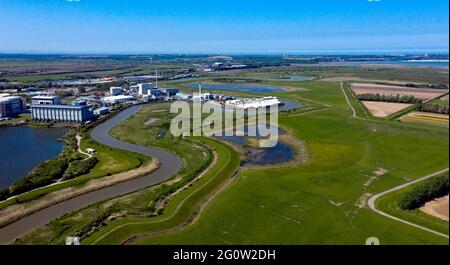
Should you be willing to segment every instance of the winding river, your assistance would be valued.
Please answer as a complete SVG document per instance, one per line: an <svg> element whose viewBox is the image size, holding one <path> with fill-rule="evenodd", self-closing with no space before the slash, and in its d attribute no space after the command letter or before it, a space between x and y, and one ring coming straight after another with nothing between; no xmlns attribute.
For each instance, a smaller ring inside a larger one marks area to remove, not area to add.
<svg viewBox="0 0 450 265"><path fill-rule="evenodd" d="M91 137L95 140L103 144L111 147L134 152L153 157L160 161L160 167L152 173L139 178L134 179L88 193L79 196L56 204L25 217L0 229L0 245L13 243L17 239L38 228L63 215L80 209L97 202L105 200L125 194L147 187L164 182L169 179L181 169L182 165L181 159L172 153L158 149L141 146L123 142L113 138L109 134L110 129L114 127L133 115L140 110L141 106L133 106L124 110L114 117L99 125L91 131Z"/></svg>

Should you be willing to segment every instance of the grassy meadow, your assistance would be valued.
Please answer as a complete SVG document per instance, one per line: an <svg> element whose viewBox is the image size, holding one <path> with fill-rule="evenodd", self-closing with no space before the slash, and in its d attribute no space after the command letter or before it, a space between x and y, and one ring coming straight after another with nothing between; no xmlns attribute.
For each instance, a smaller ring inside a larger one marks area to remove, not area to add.
<svg viewBox="0 0 450 265"><path fill-rule="evenodd" d="M281 125L289 128L296 138L305 141L310 157L309 163L298 167L257 170L242 169L237 180L208 206L198 222L182 231L146 238L136 243L143 244L363 244L368 237L378 237L382 244L448 244L448 240L432 234L380 216L364 206L364 198L423 175L448 167L448 129L407 125L394 121L382 121L360 120L351 118L351 114L338 83L310 82L300 82L295 84L307 90L288 93L291 100L303 98L328 105L328 109L304 115L284 114L280 117ZM380 168L387 170L386 174L377 177L375 171ZM118 243L112 239L103 243Z"/></svg>

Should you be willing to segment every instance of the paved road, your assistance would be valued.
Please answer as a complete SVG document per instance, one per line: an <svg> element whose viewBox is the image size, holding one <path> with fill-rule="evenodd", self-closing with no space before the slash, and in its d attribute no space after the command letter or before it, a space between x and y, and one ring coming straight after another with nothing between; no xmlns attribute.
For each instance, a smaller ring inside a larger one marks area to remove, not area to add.
<svg viewBox="0 0 450 265"><path fill-rule="evenodd" d="M403 184L375 195L368 200L368 204L369 208L379 214L389 218L403 223L412 226L432 233L449 239L449 236L445 234L436 231L416 224L410 222L388 214L381 211L377 209L375 205L375 201L379 198L389 193L402 189L406 187L435 176L443 173L449 170L447 167L446 169L439 171L423 177L417 179ZM352 117L357 119L364 120L369 120L367 119L361 118L357 116L356 111L350 101L347 94L344 89L342 81L341 84L341 89L344 94L347 103L352 111Z"/></svg>
<svg viewBox="0 0 450 265"><path fill-rule="evenodd" d="M368 204L369 208L379 214L389 218L403 223L412 226L432 233L446 238L449 238L449 236L445 234L436 231L419 225L413 223L399 218L388 214L376 208L375 203L376 200L385 195L392 192L402 189L406 187L425 180L433 177L448 171L449 169L447 168L445 169L431 174L414 180L403 184L375 195L371 197L368 201Z"/></svg>
<svg viewBox="0 0 450 265"><path fill-rule="evenodd" d="M109 130L134 114L140 109L140 106L133 106L126 109L111 119L99 125L92 130L91 137L102 144L116 148L130 151L153 157L160 161L160 167L152 173L142 177L124 182L79 196L59 203L30 215L0 229L0 245L13 243L16 239L36 229L45 225L52 220L66 214L80 209L97 202L105 200L135 191L150 186L161 183L169 179L181 169L182 165L181 159L174 154L161 150L122 142L113 138L108 134Z"/></svg>

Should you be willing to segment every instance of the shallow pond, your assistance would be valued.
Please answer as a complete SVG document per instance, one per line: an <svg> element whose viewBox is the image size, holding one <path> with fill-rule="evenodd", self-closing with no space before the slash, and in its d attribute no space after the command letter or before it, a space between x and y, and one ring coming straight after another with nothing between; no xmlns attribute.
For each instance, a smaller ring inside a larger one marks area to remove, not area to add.
<svg viewBox="0 0 450 265"><path fill-rule="evenodd" d="M245 163L262 165L267 164L286 162L293 158L293 152L289 146L278 142L276 146L268 148L259 148L253 147L247 144L247 140L250 137L242 136L222 136L217 138L242 147L245 153Z"/></svg>

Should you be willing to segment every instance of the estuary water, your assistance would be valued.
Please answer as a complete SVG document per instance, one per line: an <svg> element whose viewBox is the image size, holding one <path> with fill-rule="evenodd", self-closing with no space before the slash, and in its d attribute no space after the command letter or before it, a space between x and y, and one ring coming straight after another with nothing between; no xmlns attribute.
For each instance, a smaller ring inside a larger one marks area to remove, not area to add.
<svg viewBox="0 0 450 265"><path fill-rule="evenodd" d="M5 188L26 175L29 171L42 162L59 155L65 143L57 140L68 130L63 128L41 128L19 127L8 127L6 128L0 128L0 189Z"/></svg>

